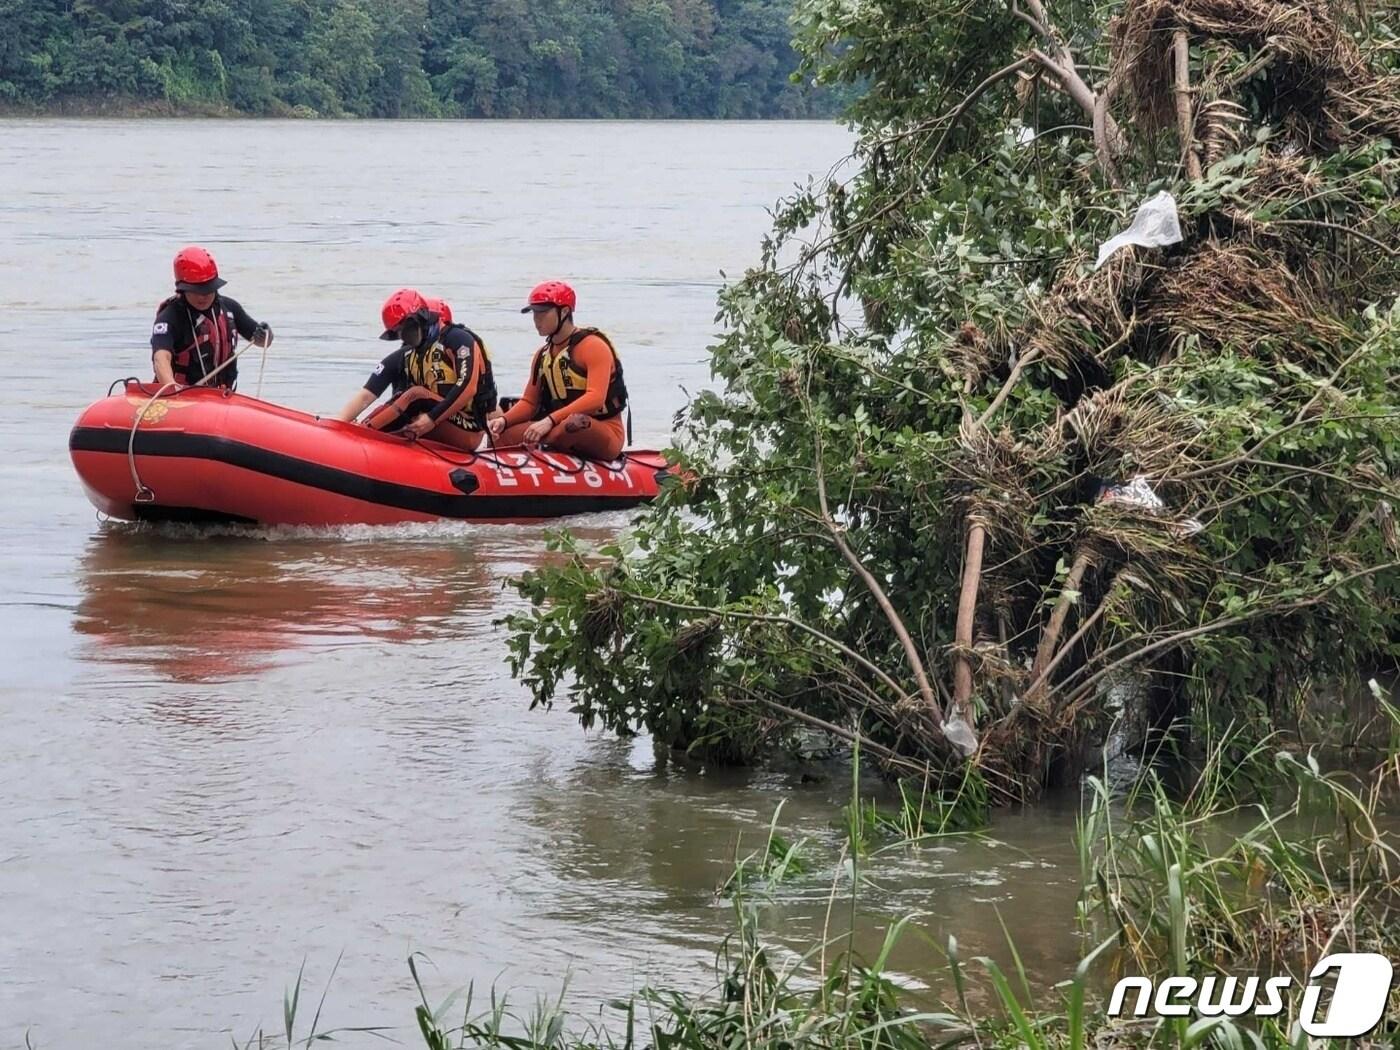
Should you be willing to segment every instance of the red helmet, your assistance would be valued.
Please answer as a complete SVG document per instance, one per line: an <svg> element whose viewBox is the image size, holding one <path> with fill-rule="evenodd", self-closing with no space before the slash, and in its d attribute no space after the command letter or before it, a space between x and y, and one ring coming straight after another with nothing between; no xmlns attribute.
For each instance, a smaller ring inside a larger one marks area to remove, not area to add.
<svg viewBox="0 0 1400 1050"><path fill-rule="evenodd" d="M450 305L440 298L425 297L425 303L430 311L437 314L441 324L446 325L452 324L452 314Z"/></svg>
<svg viewBox="0 0 1400 1050"><path fill-rule="evenodd" d="M190 246L181 250L174 258L173 267L176 290L206 294L215 291L227 283L219 277L217 264L211 254L202 247Z"/></svg>
<svg viewBox="0 0 1400 1050"><path fill-rule="evenodd" d="M419 292L413 289L403 288L392 294L383 304L381 315L385 329L380 338L384 340L393 340L399 338L398 328L407 317L421 312L425 316L430 309L427 302Z"/></svg>
<svg viewBox="0 0 1400 1050"><path fill-rule="evenodd" d="M574 290L566 283L559 281L546 281L534 287L530 293L527 306L520 311L527 314L535 305L546 304L573 311L576 306L576 296Z"/></svg>

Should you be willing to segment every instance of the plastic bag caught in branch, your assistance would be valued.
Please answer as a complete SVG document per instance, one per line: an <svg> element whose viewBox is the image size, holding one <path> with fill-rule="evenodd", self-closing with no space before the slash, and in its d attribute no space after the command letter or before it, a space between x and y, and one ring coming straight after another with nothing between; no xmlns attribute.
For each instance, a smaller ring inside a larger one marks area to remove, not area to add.
<svg viewBox="0 0 1400 1050"><path fill-rule="evenodd" d="M1166 505L1153 489L1145 476L1137 475L1126 484L1107 484L1102 487L1097 498L1099 502L1119 503L1145 511L1155 516L1164 514L1167 510ZM1178 536L1187 537L1195 535L1204 529L1204 524L1197 519L1193 517L1171 523L1170 529Z"/></svg>
<svg viewBox="0 0 1400 1050"><path fill-rule="evenodd" d="M1100 268L1117 251L1126 246L1161 247L1181 242L1183 238L1180 226L1176 201L1171 193L1162 191L1146 201L1140 206L1131 225L1126 229L1103 243L1100 247L1095 269Z"/></svg>
<svg viewBox="0 0 1400 1050"><path fill-rule="evenodd" d="M967 721L960 716L955 715L943 723L942 729L946 738L958 749L965 758L970 756L976 752L978 745L977 735Z"/></svg>
<svg viewBox="0 0 1400 1050"><path fill-rule="evenodd" d="M1099 502L1115 502L1124 504L1156 514L1166 510L1165 504L1152 488L1146 477L1138 474L1127 484L1107 484L1102 490L1099 497Z"/></svg>

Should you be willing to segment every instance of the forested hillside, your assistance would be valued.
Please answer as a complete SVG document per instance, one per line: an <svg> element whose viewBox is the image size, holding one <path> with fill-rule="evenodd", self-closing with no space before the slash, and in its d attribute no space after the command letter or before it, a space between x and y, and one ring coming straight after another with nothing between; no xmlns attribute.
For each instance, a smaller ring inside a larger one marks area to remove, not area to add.
<svg viewBox="0 0 1400 1050"><path fill-rule="evenodd" d="M789 44L791 0L247 0L0 0L0 108L59 110L150 108L187 112L232 110L255 115L510 117L773 117L827 115L838 101L789 82L797 60Z"/></svg>

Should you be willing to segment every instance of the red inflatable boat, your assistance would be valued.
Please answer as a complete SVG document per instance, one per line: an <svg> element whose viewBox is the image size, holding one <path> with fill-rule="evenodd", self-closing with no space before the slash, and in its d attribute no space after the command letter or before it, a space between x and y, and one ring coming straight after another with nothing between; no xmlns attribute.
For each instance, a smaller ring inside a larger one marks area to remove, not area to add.
<svg viewBox="0 0 1400 1050"><path fill-rule="evenodd" d="M83 412L70 435L70 453L90 500L101 512L125 520L223 521L296 525L383 524L454 519L469 521L534 521L567 515L631 508L654 498L669 470L664 458L654 451L627 450L616 462L598 463L551 451L510 448L466 452L428 441L413 441L214 389L190 388L155 399L156 386L129 381L123 392L95 402Z"/></svg>

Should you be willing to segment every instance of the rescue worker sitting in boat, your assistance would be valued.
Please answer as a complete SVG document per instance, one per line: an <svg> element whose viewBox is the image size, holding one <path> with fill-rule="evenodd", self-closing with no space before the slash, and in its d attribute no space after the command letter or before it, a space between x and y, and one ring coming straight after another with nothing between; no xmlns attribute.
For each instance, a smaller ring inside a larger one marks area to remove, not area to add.
<svg viewBox="0 0 1400 1050"><path fill-rule="evenodd" d="M262 348L271 345L273 335L269 325L255 322L238 302L218 293L227 282L220 278L216 262L205 248L190 245L176 254L173 265L176 293L162 302L157 309L150 340L155 378L158 385L192 386L211 376L207 384L232 390L237 380L237 362L234 357L239 336Z"/></svg>
<svg viewBox="0 0 1400 1050"><path fill-rule="evenodd" d="M463 325L443 321L445 304L434 300L437 310L415 289L401 289L389 297L381 310L384 340L401 340L401 346L382 360L356 395L346 405L337 418L352 422L389 388L394 396L363 420L371 428L399 433L411 439L426 437L464 450L475 449L482 441L488 416L496 411L497 392L489 356L481 339Z"/></svg>
<svg viewBox="0 0 1400 1050"><path fill-rule="evenodd" d="M577 327L573 319L577 295L568 284L550 280L534 287L521 313L531 313L537 333L546 340L533 357L524 394L505 413L490 420L489 428L499 445L541 445L590 459L607 461L617 459L627 439L622 415L629 404L621 363L611 340L598 329Z"/></svg>

